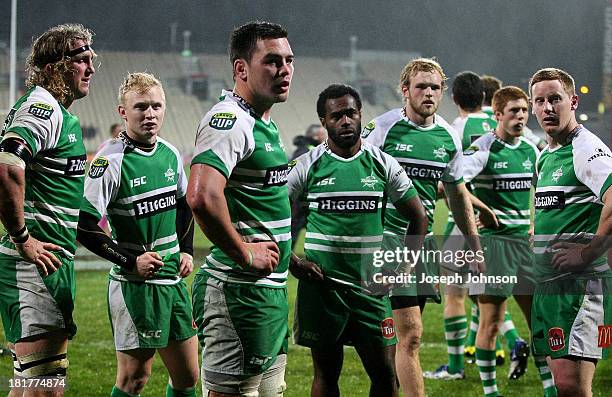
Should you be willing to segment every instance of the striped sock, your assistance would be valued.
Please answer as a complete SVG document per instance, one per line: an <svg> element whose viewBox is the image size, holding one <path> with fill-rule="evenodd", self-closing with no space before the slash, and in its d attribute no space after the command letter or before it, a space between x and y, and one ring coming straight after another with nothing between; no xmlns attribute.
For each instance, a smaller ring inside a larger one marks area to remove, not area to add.
<svg viewBox="0 0 612 397"><path fill-rule="evenodd" d="M534 356L534 361L536 366L538 370L538 373L544 389L545 397L557 397L557 390L555 386L553 376L547 364L545 356Z"/></svg>
<svg viewBox="0 0 612 397"><path fill-rule="evenodd" d="M498 391L496 381L496 362L495 351L491 350L481 349L477 347L476 350L476 363L478 366L485 397L498 397Z"/></svg>
<svg viewBox="0 0 612 397"><path fill-rule="evenodd" d="M111 397L136 397L140 396L140 394L136 395L130 394L114 386L111 392Z"/></svg>
<svg viewBox="0 0 612 397"><path fill-rule="evenodd" d="M496 338L496 343L495 350L498 351L503 351L503 347L500 341L500 339L499 334Z"/></svg>
<svg viewBox="0 0 612 397"><path fill-rule="evenodd" d="M465 346L475 346L476 337L478 329L479 323L479 314L478 305L472 302L471 311L471 317L469 329L465 344Z"/></svg>
<svg viewBox="0 0 612 397"><path fill-rule="evenodd" d="M506 309L504 317L504 320L501 326L500 331L506 339L508 349L511 350L514 348L516 341L521 339L519 335L511 318L510 314Z"/></svg>
<svg viewBox="0 0 612 397"><path fill-rule="evenodd" d="M465 315L463 316L457 316L444 319L445 336L447 344L447 350L449 357L449 373L457 373L464 369L464 343L467 331L467 319Z"/></svg>

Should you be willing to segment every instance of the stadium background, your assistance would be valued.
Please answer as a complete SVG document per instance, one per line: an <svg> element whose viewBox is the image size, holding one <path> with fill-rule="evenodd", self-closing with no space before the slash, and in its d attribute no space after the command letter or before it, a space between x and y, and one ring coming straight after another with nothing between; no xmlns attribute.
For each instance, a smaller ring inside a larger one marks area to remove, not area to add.
<svg viewBox="0 0 612 397"><path fill-rule="evenodd" d="M54 24L79 21L96 32L94 44L102 62L94 77L90 96L70 108L81 119L87 148L92 154L107 137L110 124L120 121L116 112L116 91L126 72L149 70L164 82L168 104L163 136L177 146L187 159L192 153L195 130L202 115L214 103L222 88L232 88L231 69L225 53L229 34L234 27L253 19L268 20L286 25L297 62L289 101L274 107L273 118L278 122L288 154L293 152L293 139L316 121L315 103L318 93L331 82L347 82L357 87L364 97L363 122L402 102L395 89L401 68L412 56L437 56L452 84L452 76L463 70L495 75L505 82L525 88L532 73L540 67L557 66L572 73L582 91L579 112L586 125L609 144L611 132L612 84L612 1L530 0L499 1L471 0L404 1L396 0L339 2L250 0L149 2L25 0L17 1L17 83L22 93L25 61L32 38ZM79 333L70 348L70 389L67 395L89 396L108 395L114 379L115 358L106 311L105 274L108 264L93 260L80 250L78 280L76 315ZM426 309L422 362L424 370L432 369L446 359L440 307L430 306ZM10 0L0 0L0 116L3 120L9 108L9 70ZM308 351L292 345L287 376L288 396L308 395L312 370ZM341 381L343 396L367 395L368 381L355 354L348 349ZM467 381L448 383L426 381L428 395L482 395L477 370L469 366ZM538 395L542 392L532 364L526 377L510 385L505 379L507 367L498 371L503 395ZM595 395L607 395L612 385L612 363L600 363L594 387ZM167 378L159 359L144 395L161 395ZM457 114L448 92L439 111L450 122ZM10 357L0 357L0 387L11 371ZM198 233L196 244L200 260L210 244ZM528 333L515 305L510 306L522 336ZM436 215L436 230L443 230L446 208L442 206ZM295 295L295 279L290 282L291 300ZM528 125L539 134L534 116ZM0 346L5 342L0 330Z"/></svg>

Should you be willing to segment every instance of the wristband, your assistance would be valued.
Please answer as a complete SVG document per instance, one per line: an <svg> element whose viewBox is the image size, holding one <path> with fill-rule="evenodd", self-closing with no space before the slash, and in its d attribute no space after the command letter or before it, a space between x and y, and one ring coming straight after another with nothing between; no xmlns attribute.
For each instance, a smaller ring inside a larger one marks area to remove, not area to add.
<svg viewBox="0 0 612 397"><path fill-rule="evenodd" d="M15 244L22 244L26 242L29 238L29 232L26 225L24 225L21 229L14 234L9 234L11 241Z"/></svg>

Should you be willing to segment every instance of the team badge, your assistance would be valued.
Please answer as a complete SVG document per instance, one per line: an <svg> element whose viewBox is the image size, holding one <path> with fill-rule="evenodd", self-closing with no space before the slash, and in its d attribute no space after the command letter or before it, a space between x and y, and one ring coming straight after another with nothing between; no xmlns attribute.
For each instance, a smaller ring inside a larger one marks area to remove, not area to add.
<svg viewBox="0 0 612 397"><path fill-rule="evenodd" d="M558 182L559 178L563 176L563 172L562 167L560 167L552 173L552 178L551 178L554 182Z"/></svg>
<svg viewBox="0 0 612 397"><path fill-rule="evenodd" d="M89 177L93 179L101 177L103 175L109 164L108 160L104 157L99 157L94 160L89 170Z"/></svg>
<svg viewBox="0 0 612 397"><path fill-rule="evenodd" d="M391 339L396 336L395 335L394 321L393 318L389 317L381 321L380 325L381 329L382 335L385 339Z"/></svg>
<svg viewBox="0 0 612 397"><path fill-rule="evenodd" d="M528 159L526 159L522 164L523 168L528 171L531 171L532 167L533 167L533 163Z"/></svg>
<svg viewBox="0 0 612 397"><path fill-rule="evenodd" d="M443 144L440 148L432 150L435 158L444 159L447 153L445 148Z"/></svg>
<svg viewBox="0 0 612 397"><path fill-rule="evenodd" d="M598 347L603 348L607 348L611 346L612 344L612 325L605 325L601 326L598 326Z"/></svg>
<svg viewBox="0 0 612 397"><path fill-rule="evenodd" d="M379 180L374 176L373 171L372 171L371 175L361 179L361 183L363 184L363 187L374 189L377 182L378 184Z"/></svg>
<svg viewBox="0 0 612 397"><path fill-rule="evenodd" d="M164 174L164 175L167 179L167 182L174 182L175 172L172 168L173 167L169 167Z"/></svg>
<svg viewBox="0 0 612 397"><path fill-rule="evenodd" d="M234 125L237 119L234 113L227 112L225 113L217 113L213 115L209 123L209 126L215 129L220 130L230 130Z"/></svg>
<svg viewBox="0 0 612 397"><path fill-rule="evenodd" d="M549 329L548 334L548 344L551 351L555 352L565 348L565 341L563 328L555 327Z"/></svg>
<svg viewBox="0 0 612 397"><path fill-rule="evenodd" d="M48 104L39 102L37 103L31 104L27 112L38 118L45 120L49 120L54 110L52 106Z"/></svg>
<svg viewBox="0 0 612 397"><path fill-rule="evenodd" d="M372 120L365 126L361 134L362 138L366 138L375 128L375 122L376 121Z"/></svg>

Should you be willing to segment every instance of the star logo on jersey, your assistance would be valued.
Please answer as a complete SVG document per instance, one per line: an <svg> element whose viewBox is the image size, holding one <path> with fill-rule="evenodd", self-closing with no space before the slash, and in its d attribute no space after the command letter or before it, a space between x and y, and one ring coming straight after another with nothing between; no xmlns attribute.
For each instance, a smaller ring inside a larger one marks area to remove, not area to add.
<svg viewBox="0 0 612 397"><path fill-rule="evenodd" d="M365 187L373 189L375 188L376 183L380 182L379 181L373 173L373 170L371 174L371 175L361 179L361 183L363 184L363 187Z"/></svg>
<svg viewBox="0 0 612 397"><path fill-rule="evenodd" d="M167 182L174 182L175 172L172 168L173 167L169 167L164 174L164 175L167 179Z"/></svg>
<svg viewBox="0 0 612 397"><path fill-rule="evenodd" d="M436 149L433 150L434 157L440 159L444 159L447 153L443 144L440 148Z"/></svg>
<svg viewBox="0 0 612 397"><path fill-rule="evenodd" d="M561 177L563 176L563 172L562 167L560 167L552 173L552 178L551 178L554 182L558 182L560 178Z"/></svg>
<svg viewBox="0 0 612 397"><path fill-rule="evenodd" d="M522 164L523 168L527 171L531 171L533 164L530 160L531 159L526 159Z"/></svg>

